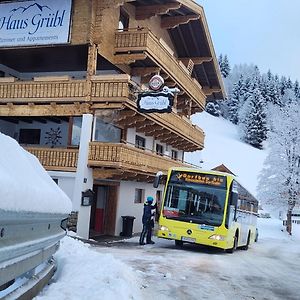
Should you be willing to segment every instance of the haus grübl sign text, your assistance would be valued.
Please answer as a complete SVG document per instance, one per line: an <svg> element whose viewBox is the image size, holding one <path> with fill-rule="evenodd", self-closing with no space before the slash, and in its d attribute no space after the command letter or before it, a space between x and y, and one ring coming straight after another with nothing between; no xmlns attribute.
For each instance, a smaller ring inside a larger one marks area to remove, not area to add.
<svg viewBox="0 0 300 300"><path fill-rule="evenodd" d="M0 3L0 47L7 47L41 45L68 43L69 37L71 10L72 0L36 0L34 1L24 1L6 2Z"/></svg>

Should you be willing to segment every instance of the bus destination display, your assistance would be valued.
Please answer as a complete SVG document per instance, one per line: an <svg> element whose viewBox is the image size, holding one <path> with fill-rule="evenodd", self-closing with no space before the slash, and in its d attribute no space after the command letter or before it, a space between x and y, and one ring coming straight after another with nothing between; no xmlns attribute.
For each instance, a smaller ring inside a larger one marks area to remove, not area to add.
<svg viewBox="0 0 300 300"><path fill-rule="evenodd" d="M209 174L199 173L187 172L173 171L170 178L171 182L176 183L176 182L180 183L184 182L188 183L201 184L213 186L226 188L226 178L225 176Z"/></svg>

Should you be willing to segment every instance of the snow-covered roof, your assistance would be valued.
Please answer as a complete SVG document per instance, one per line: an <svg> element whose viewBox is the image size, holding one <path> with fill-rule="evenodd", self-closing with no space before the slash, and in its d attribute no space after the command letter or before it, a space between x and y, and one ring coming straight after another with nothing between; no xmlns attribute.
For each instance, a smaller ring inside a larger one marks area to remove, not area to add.
<svg viewBox="0 0 300 300"><path fill-rule="evenodd" d="M41 165L36 157L26 151L13 139L5 135L0 133L0 209L12 211L26 211L46 213L69 213L71 210L71 201L52 179Z"/></svg>

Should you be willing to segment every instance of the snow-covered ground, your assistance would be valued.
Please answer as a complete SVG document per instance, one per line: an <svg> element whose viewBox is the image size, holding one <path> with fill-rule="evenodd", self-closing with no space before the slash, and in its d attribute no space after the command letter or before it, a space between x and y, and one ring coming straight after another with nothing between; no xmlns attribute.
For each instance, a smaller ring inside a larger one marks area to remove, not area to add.
<svg viewBox="0 0 300 300"><path fill-rule="evenodd" d="M259 150L249 145L242 142L239 138L238 127L227 120L215 117L205 112L193 115L192 119L193 123L197 125L205 131L205 146L203 150L190 153L186 153L186 161L198 165L201 160L203 161L202 168L205 169L210 169L222 164L229 168L238 178L241 184L251 192L255 196L257 193L257 178L262 168L263 163L267 155L267 150Z"/></svg>
<svg viewBox="0 0 300 300"><path fill-rule="evenodd" d="M77 300L92 299L134 299L138 300L157 299L165 300L178 299L222 299L226 300L261 299L286 299L295 300L300 298L297 289L300 278L300 226L295 227L294 236L288 236L286 232L282 232L281 220L272 219L259 219L258 225L259 231L259 241L249 247L248 251L238 250L234 253L230 254L217 250L194 245L184 245L183 249L176 248L173 241L161 240L154 238L156 245L139 246L137 236L110 247L103 246L97 247L88 245L69 237L65 237L56 256L59 268L52 283L35 300L73 299Z"/></svg>
<svg viewBox="0 0 300 300"><path fill-rule="evenodd" d="M259 233L259 240L246 251L240 250L231 255L215 249L210 249L195 245L184 245L183 249L179 249L174 246L174 242L155 238L156 245L139 246L137 236L120 243L114 243L112 247L100 246L96 247L85 244L70 237L65 237L56 256L59 268L51 285L46 288L36 299L40 300L65 299L79 300L90 299L136 299L140 300L155 299L186 299L220 299L224 300L265 299L286 299L295 300L300 298L297 288L300 281L300 226L294 225L293 235L289 236L282 229L282 221L275 218L265 219L260 218L258 223ZM236 127L228 122L203 113L195 116L194 122L204 129L206 133L206 148L201 154L197 153L187 157L189 161L199 164L199 160L204 160L203 168L210 168L223 163L239 176L240 180L252 193L256 195L257 178L267 151L260 151L239 141Z"/></svg>

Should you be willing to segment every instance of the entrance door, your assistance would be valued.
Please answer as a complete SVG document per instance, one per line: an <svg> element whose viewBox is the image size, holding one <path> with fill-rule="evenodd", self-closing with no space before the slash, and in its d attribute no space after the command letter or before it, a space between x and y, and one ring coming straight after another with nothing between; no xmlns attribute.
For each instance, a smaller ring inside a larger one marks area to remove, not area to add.
<svg viewBox="0 0 300 300"><path fill-rule="evenodd" d="M96 205L95 212L95 226L94 230L98 233L100 234L104 234L104 221L105 211L107 199L107 187L105 186L98 186L97 195Z"/></svg>
<svg viewBox="0 0 300 300"><path fill-rule="evenodd" d="M95 195L94 202L92 206L91 215L90 226L91 232L90 232L92 236L100 235L105 233L104 231L105 211L107 202L108 194L108 187L106 186L94 186L93 191L94 189Z"/></svg>
<svg viewBox="0 0 300 300"><path fill-rule="evenodd" d="M93 190L95 193L95 195L91 210L90 227L90 238L95 237L101 235L114 235L115 230L116 214L117 203L118 195L118 184L113 184L107 185L97 184L99 185L94 185Z"/></svg>

